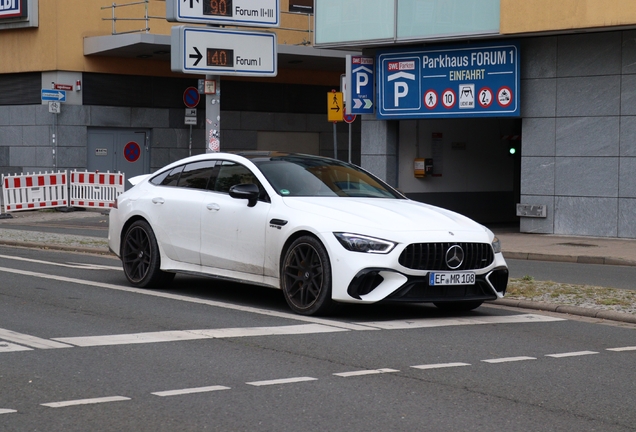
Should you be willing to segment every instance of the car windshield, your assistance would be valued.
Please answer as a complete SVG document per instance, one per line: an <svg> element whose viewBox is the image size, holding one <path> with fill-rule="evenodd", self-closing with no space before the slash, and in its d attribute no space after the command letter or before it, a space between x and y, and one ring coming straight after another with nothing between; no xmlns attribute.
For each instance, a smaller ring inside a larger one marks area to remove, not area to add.
<svg viewBox="0 0 636 432"><path fill-rule="evenodd" d="M284 196L340 197L403 198L399 193L386 184L353 165L331 159L307 156L292 155L264 158L256 158L252 159L269 182L279 195Z"/></svg>

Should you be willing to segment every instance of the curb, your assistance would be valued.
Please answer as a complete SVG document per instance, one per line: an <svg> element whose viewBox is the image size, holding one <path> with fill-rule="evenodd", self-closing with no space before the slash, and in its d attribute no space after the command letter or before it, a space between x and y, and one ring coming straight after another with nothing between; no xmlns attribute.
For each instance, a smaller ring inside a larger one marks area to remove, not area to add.
<svg viewBox="0 0 636 432"><path fill-rule="evenodd" d="M636 324L636 315L606 310L602 310L565 305L542 302L535 302L527 300L507 299L499 299L487 303L506 306L545 311L559 313L609 320L628 323Z"/></svg>
<svg viewBox="0 0 636 432"><path fill-rule="evenodd" d="M525 260L547 261L562 262L589 264L612 265L629 266L636 266L636 261L617 258L613 258L594 256L580 256L566 255L546 254L519 252L509 252L503 251L504 258L508 259Z"/></svg>
<svg viewBox="0 0 636 432"><path fill-rule="evenodd" d="M82 247L53 244L46 244L31 242L18 241L4 240L0 240L0 245L42 249L47 250L55 250L73 252L77 252L94 254L105 255L113 255L107 248L89 247Z"/></svg>

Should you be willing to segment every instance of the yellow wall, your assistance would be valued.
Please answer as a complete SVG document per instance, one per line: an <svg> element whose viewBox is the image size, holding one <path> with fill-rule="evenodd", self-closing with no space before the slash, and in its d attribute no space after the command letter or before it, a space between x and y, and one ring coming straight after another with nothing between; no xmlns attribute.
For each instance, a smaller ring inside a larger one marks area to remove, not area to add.
<svg viewBox="0 0 636 432"><path fill-rule="evenodd" d="M119 5L136 2L140 0L39 0L39 28L0 30L0 73L36 72L41 71L69 71L161 76L176 76L171 72L169 61L91 56L83 56L83 38L94 36L112 35L112 11L111 6L113 2ZM281 18L280 29L272 29L260 28L259 30L276 32L279 44L300 44L312 41L313 37L305 31L314 23L304 15L287 13L289 0L280 0ZM150 34L169 35L171 27L182 23L170 23L166 21L166 0L150 0L148 4L148 16L160 19L149 19ZM143 18L145 14L146 4L117 7L115 13L117 18ZM305 83L310 78L312 83L320 83L339 84L339 74L314 72L307 74L303 73ZM131 21L117 20L114 28L118 33L145 28L145 21ZM274 81L298 81L294 73L282 70ZM302 31L288 30L297 29Z"/></svg>
<svg viewBox="0 0 636 432"><path fill-rule="evenodd" d="M636 24L636 0L500 0L500 33L505 34L512 34L567 30L632 25Z"/></svg>

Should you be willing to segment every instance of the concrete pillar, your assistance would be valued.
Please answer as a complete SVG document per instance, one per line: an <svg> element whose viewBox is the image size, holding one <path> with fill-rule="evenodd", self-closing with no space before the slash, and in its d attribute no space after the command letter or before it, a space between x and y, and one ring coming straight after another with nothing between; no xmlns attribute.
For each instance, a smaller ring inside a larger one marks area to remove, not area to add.
<svg viewBox="0 0 636 432"><path fill-rule="evenodd" d="M372 115L363 115L361 118L361 166L382 179L394 187L398 187L398 155L399 121L392 121L378 120Z"/></svg>

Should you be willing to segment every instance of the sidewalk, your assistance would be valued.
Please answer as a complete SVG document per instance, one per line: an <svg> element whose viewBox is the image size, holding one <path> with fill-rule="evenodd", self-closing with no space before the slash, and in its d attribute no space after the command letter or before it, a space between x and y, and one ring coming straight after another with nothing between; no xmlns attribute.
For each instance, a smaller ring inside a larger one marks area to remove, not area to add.
<svg viewBox="0 0 636 432"><path fill-rule="evenodd" d="M0 245L31 247L87 253L109 254L107 238L108 217L107 210L95 210L64 212L49 210L13 212L11 218L0 218ZM505 258L510 259L569 262L576 263L636 266L636 239L623 239L518 233L516 228L502 227L494 227L493 231L500 240ZM636 315L624 314L560 304L539 303L512 299L502 299L493 303L501 305L543 310L627 322L636 323Z"/></svg>

